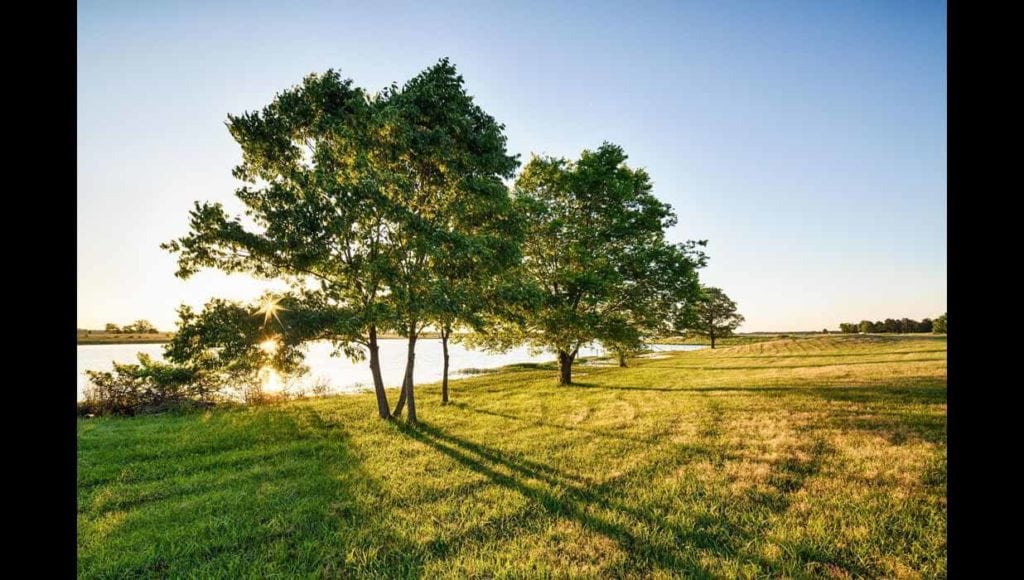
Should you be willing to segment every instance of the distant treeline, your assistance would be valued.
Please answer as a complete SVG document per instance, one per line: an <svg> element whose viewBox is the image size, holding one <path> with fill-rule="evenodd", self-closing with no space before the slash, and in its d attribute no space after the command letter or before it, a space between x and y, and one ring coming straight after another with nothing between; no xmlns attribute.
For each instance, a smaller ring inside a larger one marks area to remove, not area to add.
<svg viewBox="0 0 1024 580"><path fill-rule="evenodd" d="M114 323L109 323L105 324L104 332L114 334L153 334L161 332L152 324L148 320L140 319L131 324L120 326Z"/></svg>
<svg viewBox="0 0 1024 580"><path fill-rule="evenodd" d="M895 319L890 318L883 321L872 322L864 319L858 323L843 323L839 324L841 333L922 333L929 332L943 334L947 333L947 313L943 314L934 320L928 318L918 321L909 318Z"/></svg>

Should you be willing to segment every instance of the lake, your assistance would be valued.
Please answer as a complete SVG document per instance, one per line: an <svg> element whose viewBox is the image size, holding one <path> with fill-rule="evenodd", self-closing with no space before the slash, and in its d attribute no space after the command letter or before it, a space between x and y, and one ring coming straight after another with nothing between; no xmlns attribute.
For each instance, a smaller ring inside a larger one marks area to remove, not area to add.
<svg viewBox="0 0 1024 580"><path fill-rule="evenodd" d="M305 362L311 372L294 381L289 388L308 389L318 383L326 384L332 392L339 393L372 390L372 379L367 360L356 364L344 357L330 357L331 345L325 341L310 343L307 347ZM88 382L85 370L112 370L112 363L135 363L137 353L146 353L158 360L162 360L163 344L117 344L113 345L77 345L78 399L83 400L83 391ZM518 363L555 361L554 354L531 355L526 347L520 347L504 353L491 353L480 350L469 350L459 344L450 343L450 380L466 377L464 370L492 368ZM420 339L417 344L416 355L415 380L418 385L442 380L443 355L440 339ZM382 372L385 386L394 387L401 385L406 359L406 341L402 339L383 339L379 341ZM700 345L652 345L653 351L693 350L704 348ZM585 357L603 356L604 350L596 346L581 348L578 356Z"/></svg>

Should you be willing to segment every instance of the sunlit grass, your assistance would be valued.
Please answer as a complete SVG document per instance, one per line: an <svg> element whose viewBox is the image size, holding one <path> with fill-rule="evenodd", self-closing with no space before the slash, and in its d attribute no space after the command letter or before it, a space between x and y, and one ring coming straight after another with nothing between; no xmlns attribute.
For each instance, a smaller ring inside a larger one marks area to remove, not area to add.
<svg viewBox="0 0 1024 580"><path fill-rule="evenodd" d="M554 365L527 365L453 382L451 405L441 407L438 386L420 387L418 397L422 427L375 420L372 395L354 395L197 415L83 420L79 423L79 569L82 576L259 577L279 576L472 577L662 577L693 576L936 577L945 575L946 371L945 338L832 336L787 339L631 361L632 368L580 366L575 387L557 387Z"/></svg>

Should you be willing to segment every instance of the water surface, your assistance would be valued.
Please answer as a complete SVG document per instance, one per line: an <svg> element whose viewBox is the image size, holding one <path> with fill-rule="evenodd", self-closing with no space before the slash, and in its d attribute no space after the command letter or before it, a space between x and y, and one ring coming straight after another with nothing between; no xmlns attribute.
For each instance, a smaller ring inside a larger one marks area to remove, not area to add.
<svg viewBox="0 0 1024 580"><path fill-rule="evenodd" d="M292 382L290 388L309 390L316 383L325 384L333 393L355 392L372 389L372 377L366 360L355 363L343 357L330 357L331 346L328 341L309 343L304 363L311 369L308 374ZM146 353L158 360L162 360L163 344L116 344L112 345L81 345L77 346L78 400L83 399L83 390L89 382L84 370L112 370L114 363L135 363L137 353ZM526 347L520 347L505 353L491 353L480 350L470 350L459 344L449 343L450 379L464 378L462 371L469 369L485 369L518 363L554 361L555 357L550 352L532 356ZM441 381L442 376L443 355L440 339L419 339L416 351L415 379L417 384ZM406 341L402 339L381 339L379 343L383 379L386 386L399 386L402 381L406 359ZM699 345L652 345L654 351L695 350L703 347ZM579 357L601 356L605 353L598 347L580 348Z"/></svg>

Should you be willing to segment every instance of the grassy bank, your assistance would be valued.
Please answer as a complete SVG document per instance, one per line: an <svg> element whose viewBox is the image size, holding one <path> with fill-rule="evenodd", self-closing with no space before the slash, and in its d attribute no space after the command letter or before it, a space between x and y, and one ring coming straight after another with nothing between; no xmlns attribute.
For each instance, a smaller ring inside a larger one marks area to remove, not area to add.
<svg viewBox="0 0 1024 580"><path fill-rule="evenodd" d="M805 338L798 335L782 333L772 333L768 334L756 333L745 333L727 337L716 339L716 348L732 346L736 346L789 338ZM707 337L696 335L690 336L681 336L664 338L656 341L659 344L705 345L710 345L710 341Z"/></svg>
<svg viewBox="0 0 1024 580"><path fill-rule="evenodd" d="M388 577L650 577L693 576L937 577L945 575L946 371L944 337L836 336L776 340L712 350L668 353L634 362L634 368L581 365L573 387L556 387L554 369L521 367L452 383L454 404L442 408L437 385L417 390L423 424L417 428L375 420L372 396L356 395L186 416L80 420L79 427L79 572L84 577L132 576L207 577L273 576Z"/></svg>
<svg viewBox="0 0 1024 580"><path fill-rule="evenodd" d="M175 333L109 333L101 331L78 331L77 336L77 344L82 345L105 344L141 344L164 343L169 342L173 337Z"/></svg>

